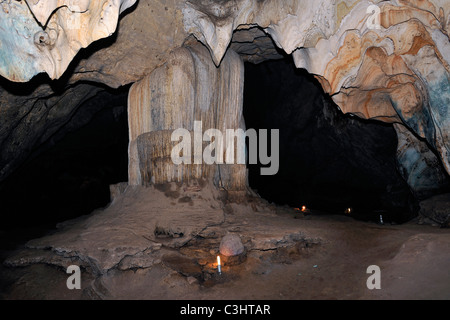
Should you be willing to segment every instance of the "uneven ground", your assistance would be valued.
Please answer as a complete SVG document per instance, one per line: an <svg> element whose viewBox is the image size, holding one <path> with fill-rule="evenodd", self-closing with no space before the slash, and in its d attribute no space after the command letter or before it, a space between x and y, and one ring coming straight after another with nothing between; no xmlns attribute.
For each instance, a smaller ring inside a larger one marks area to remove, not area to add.
<svg viewBox="0 0 450 320"><path fill-rule="evenodd" d="M414 221L401 225L382 225L354 220L350 217L325 215L314 212L306 216L290 208L272 206L256 198L241 199L241 203L231 203L224 193L214 191L205 184L196 184L188 186L172 184L158 187L130 188L116 197L109 207L82 218L59 225L59 229L48 236L31 241L14 252L9 252L1 267L0 292L3 299L276 299L450 299L450 230L418 224ZM220 240L228 231L239 234L246 248L245 255L232 259L223 256L222 276L218 274L216 261ZM65 269L72 264L81 266L81 290L69 290L66 286L67 275ZM378 265L381 269L381 290L369 290L365 284L369 276L366 272L369 265Z"/></svg>

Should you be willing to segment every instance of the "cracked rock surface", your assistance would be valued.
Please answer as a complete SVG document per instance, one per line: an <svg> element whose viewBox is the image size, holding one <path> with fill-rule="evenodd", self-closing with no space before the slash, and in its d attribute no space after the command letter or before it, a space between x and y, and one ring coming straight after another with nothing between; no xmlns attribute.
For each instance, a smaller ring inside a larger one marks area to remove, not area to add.
<svg viewBox="0 0 450 320"><path fill-rule="evenodd" d="M229 201L225 195L205 182L189 185L171 184L148 187L130 187L116 195L109 207L82 218L61 224L55 233L31 241L6 259L1 268L2 298L7 299L316 299L432 298L449 299L450 295L448 268L450 243L447 230L412 223L396 226L359 222L343 216L325 216L317 212L304 215L287 207L275 207L258 198L243 197L239 203ZM388 290L377 292L366 290L366 268L373 264L379 265ZM239 237L245 250L241 255L229 257L221 254L219 250L222 239L228 233ZM82 290L68 290L66 268L70 265L81 266ZM222 257L222 274L217 273L217 254ZM420 278L416 285L410 281L410 277Z"/></svg>

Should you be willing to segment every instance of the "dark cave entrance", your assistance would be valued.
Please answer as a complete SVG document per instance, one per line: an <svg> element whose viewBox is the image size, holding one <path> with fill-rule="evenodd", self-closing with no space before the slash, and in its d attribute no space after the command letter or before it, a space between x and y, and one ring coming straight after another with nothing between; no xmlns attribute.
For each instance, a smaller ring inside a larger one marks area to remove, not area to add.
<svg viewBox="0 0 450 320"><path fill-rule="evenodd" d="M382 122L365 120L349 115L344 115L322 89L313 76L301 69L296 69L291 57L285 59L268 61L258 64L245 63L244 114L247 129L279 129L280 140L279 153L279 170L277 175L260 176L260 164L248 165L250 186L262 197L270 202L300 208L304 206L316 211L337 214L344 214L347 208L352 208L352 217L364 220L379 221L379 215L383 215L384 221L399 223L406 222L415 216L414 199L409 187L397 170L396 159L397 136L393 126Z"/></svg>
<svg viewBox="0 0 450 320"><path fill-rule="evenodd" d="M49 140L35 149L24 163L0 184L0 202L2 206L2 224L0 230L3 246L9 246L6 242L10 242L12 246L18 242L33 238L53 229L57 223L91 213L95 209L105 207L110 201L109 185L128 180L128 140L127 99L129 86L116 89L102 87L96 95L81 104L67 123Z"/></svg>

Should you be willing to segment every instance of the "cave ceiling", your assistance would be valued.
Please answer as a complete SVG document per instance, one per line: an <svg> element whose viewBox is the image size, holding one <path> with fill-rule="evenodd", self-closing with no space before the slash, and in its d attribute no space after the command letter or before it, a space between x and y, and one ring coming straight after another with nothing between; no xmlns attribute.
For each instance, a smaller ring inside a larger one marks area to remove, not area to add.
<svg viewBox="0 0 450 320"><path fill-rule="evenodd" d="M450 173L450 115L447 110L450 103L450 2L446 0L396 0L388 1L344 0L291 0L287 1L267 0L201 0L197 1L171 0L154 1L150 0L54 0L48 1L30 0L24 1L2 0L0 10L0 74L2 78L0 90L0 142L2 150L0 173L0 181L43 139L23 137L41 135L50 124L60 128L66 123L57 119L67 118L71 108L78 106L98 89L98 84L116 88L139 81L166 63L174 49L199 41L206 46L215 65L219 67L228 49L235 51L246 61L257 63L291 54L297 68L303 68L315 76L325 91L344 113L351 113L365 119L373 119L402 125L436 152L446 171Z"/></svg>

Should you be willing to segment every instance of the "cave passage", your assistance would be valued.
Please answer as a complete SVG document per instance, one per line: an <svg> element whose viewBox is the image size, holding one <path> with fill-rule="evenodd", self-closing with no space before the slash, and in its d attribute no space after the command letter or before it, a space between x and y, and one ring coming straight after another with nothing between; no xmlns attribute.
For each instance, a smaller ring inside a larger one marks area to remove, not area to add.
<svg viewBox="0 0 450 320"><path fill-rule="evenodd" d="M290 56L284 59L268 61L258 64L245 63L244 116L247 129L279 129L280 141L279 151L280 165L277 175L260 175L260 164L248 165L250 187L269 202L301 208L302 206L322 212L343 214L347 208L352 208L352 215L359 219L377 221L382 213L384 220L399 223L407 221L415 215L414 200L409 187L397 170L396 160L397 137L393 126L382 122L363 120L352 115L344 115L328 96L324 92L314 77L302 69L296 69Z"/></svg>
<svg viewBox="0 0 450 320"><path fill-rule="evenodd" d="M104 88L93 97L81 104L70 119L54 136L34 150L29 158L19 168L0 184L0 198L3 220L0 231L8 234L15 230L26 233L27 237L31 238L34 230L41 233L44 228L52 229L57 223L91 213L94 209L106 206L110 200L109 185L127 180L128 156L127 94L129 88L124 87L117 89Z"/></svg>

